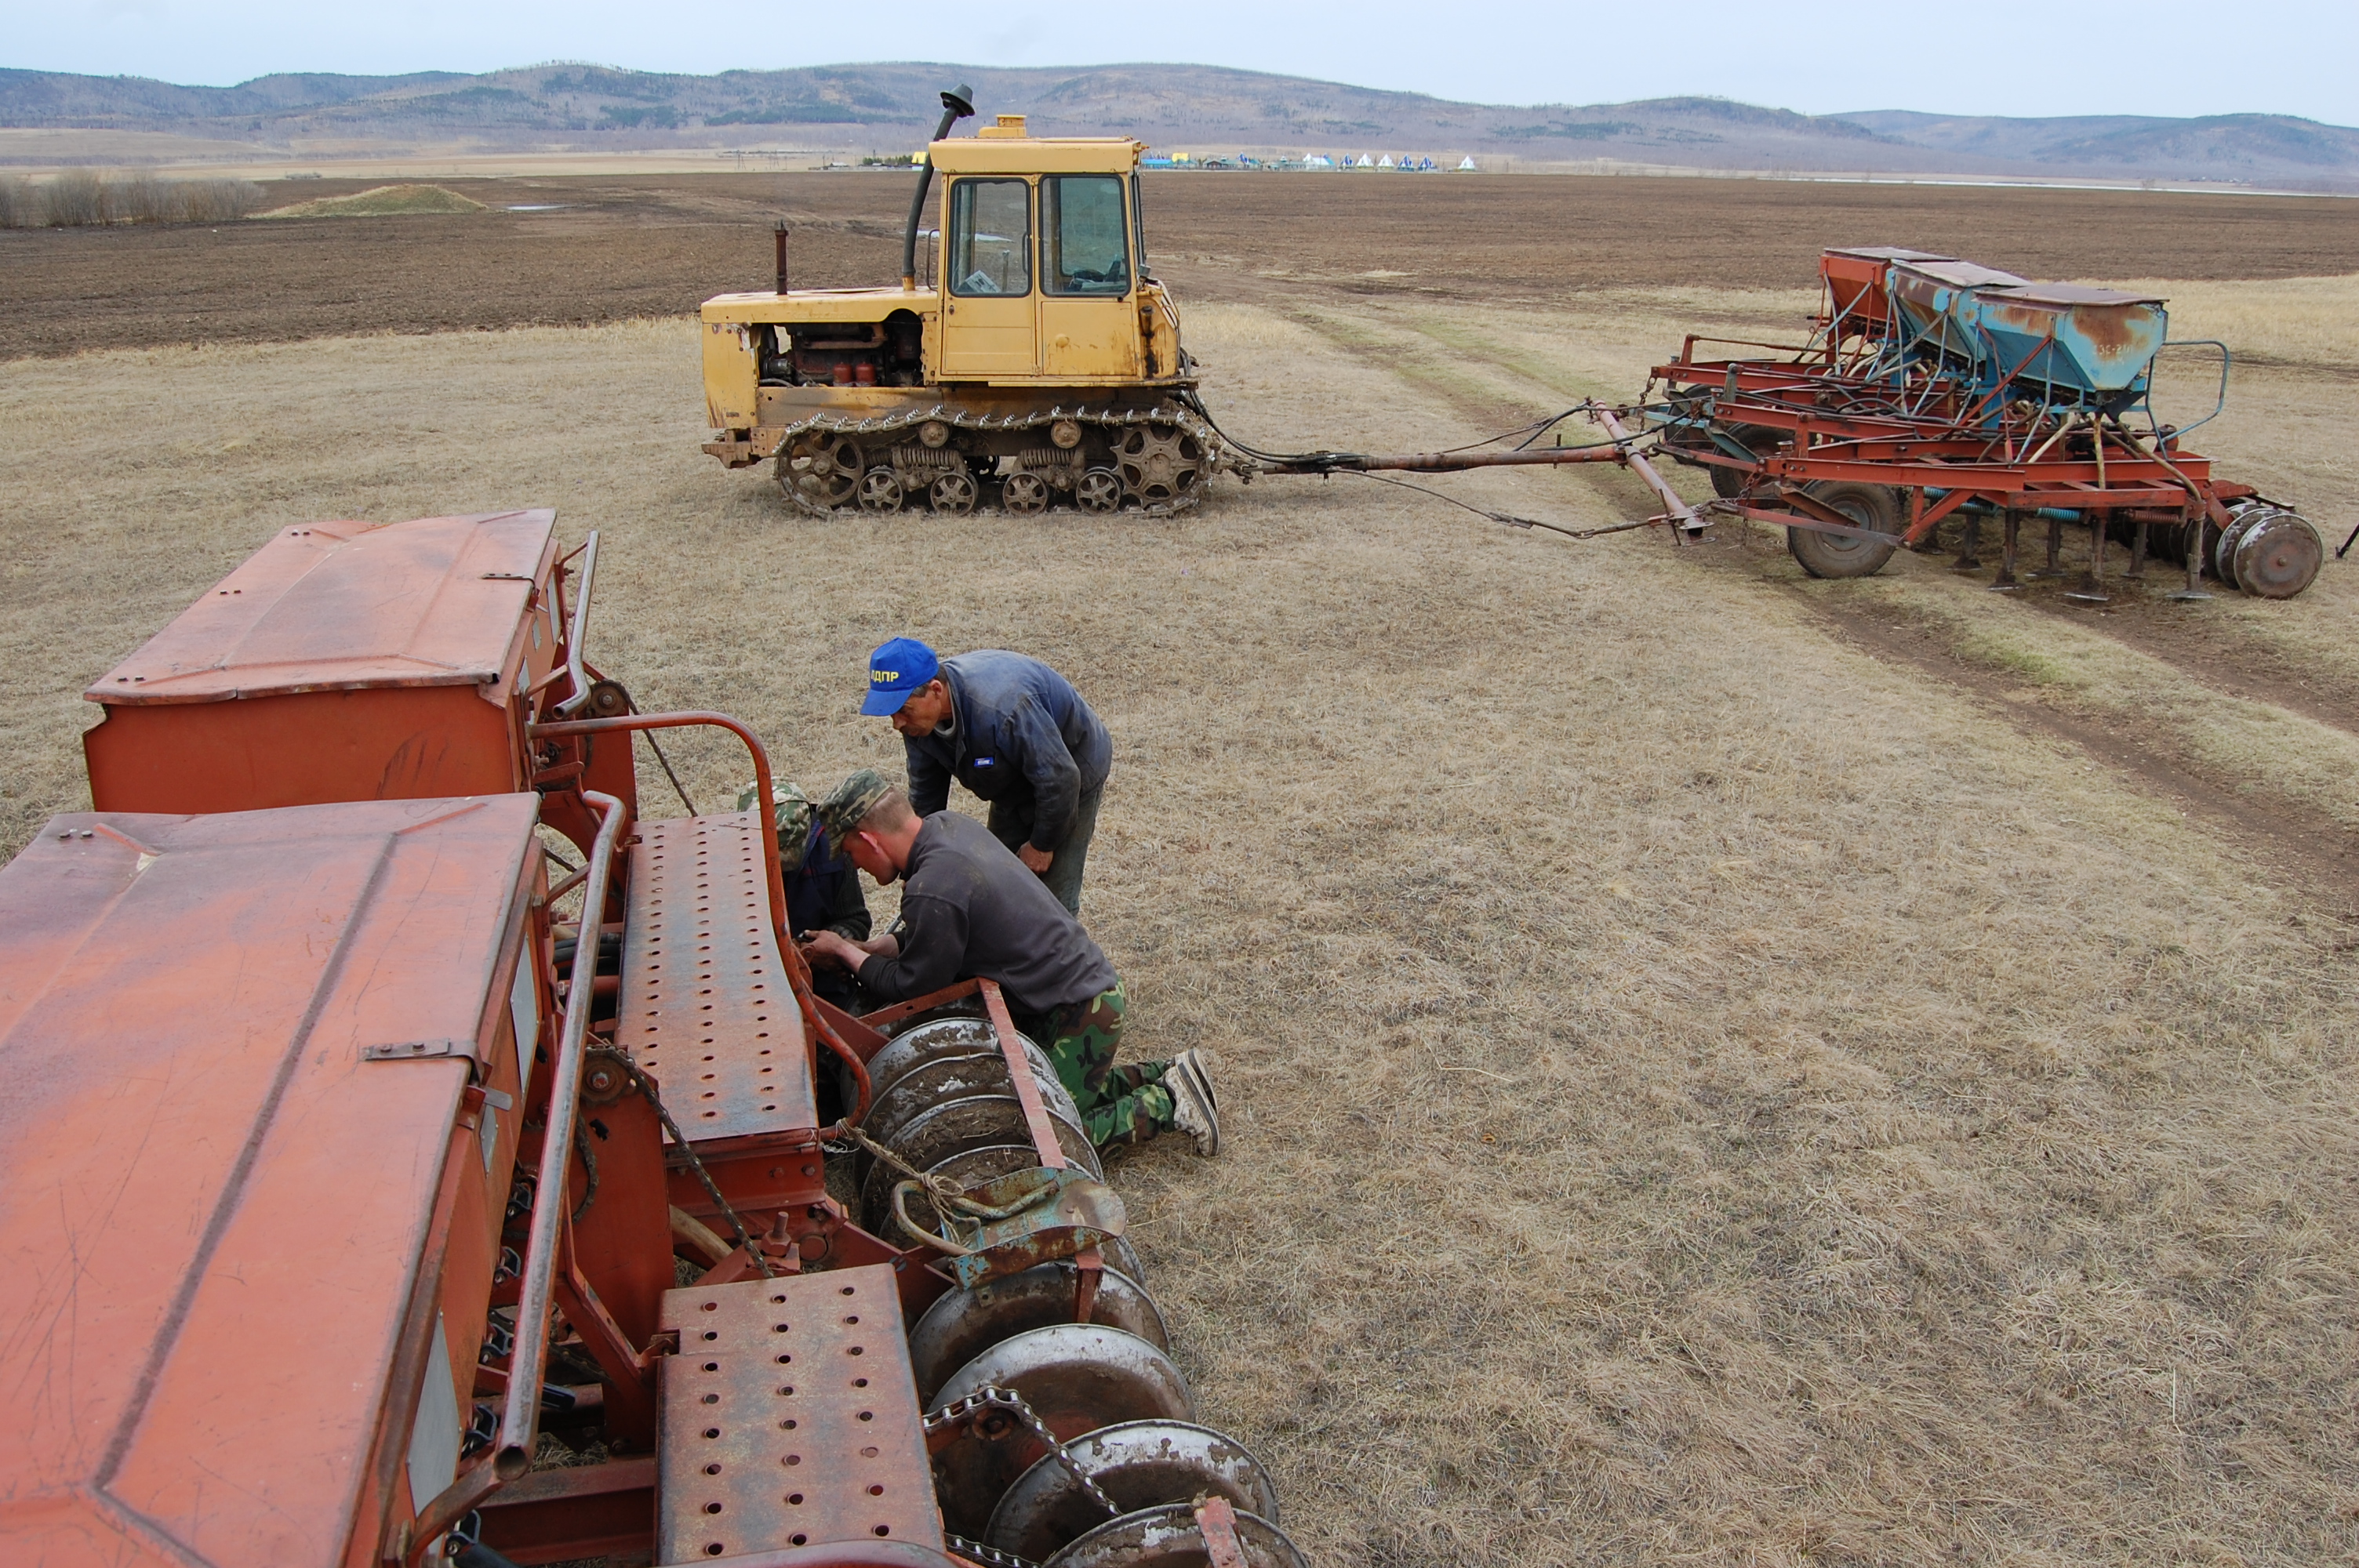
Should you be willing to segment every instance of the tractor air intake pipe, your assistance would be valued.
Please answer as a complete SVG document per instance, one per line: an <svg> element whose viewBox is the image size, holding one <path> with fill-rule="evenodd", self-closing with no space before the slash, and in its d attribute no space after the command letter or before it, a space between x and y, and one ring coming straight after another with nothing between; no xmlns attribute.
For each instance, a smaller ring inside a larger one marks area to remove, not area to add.
<svg viewBox="0 0 2359 1568"><path fill-rule="evenodd" d="M930 154L919 170L919 178L912 200L905 234L902 283L905 291L913 291L916 285L916 247L932 170ZM945 138L957 120L973 115L973 87L962 84L940 95L945 111L931 141L938 141Z"/></svg>
<svg viewBox="0 0 2359 1568"><path fill-rule="evenodd" d="M775 223L776 273L776 293L782 297L789 293L788 258L788 227L783 221Z"/></svg>

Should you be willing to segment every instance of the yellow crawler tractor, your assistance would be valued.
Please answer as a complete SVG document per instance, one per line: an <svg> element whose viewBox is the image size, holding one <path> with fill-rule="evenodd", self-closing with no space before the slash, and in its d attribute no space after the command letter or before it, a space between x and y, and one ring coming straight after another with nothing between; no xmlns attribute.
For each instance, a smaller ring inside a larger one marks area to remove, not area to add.
<svg viewBox="0 0 2359 1568"><path fill-rule="evenodd" d="M1100 514L1133 507L1160 514L1194 505L1223 448L1194 406L1195 368L1181 345L1176 307L1145 265L1138 175L1143 145L1128 138L1035 138L1020 115L1003 115L971 137L949 138L954 123L973 114L968 87L942 93L944 110L910 206L898 288L789 290L785 226L778 228L776 291L718 295L701 306L704 381L713 439L703 448L734 470L774 459L780 488L803 511L822 515L853 506L880 515L919 504L951 515L995 504L1014 514L1037 514L1058 503ZM918 248L934 173L943 181L928 283L919 285Z"/></svg>

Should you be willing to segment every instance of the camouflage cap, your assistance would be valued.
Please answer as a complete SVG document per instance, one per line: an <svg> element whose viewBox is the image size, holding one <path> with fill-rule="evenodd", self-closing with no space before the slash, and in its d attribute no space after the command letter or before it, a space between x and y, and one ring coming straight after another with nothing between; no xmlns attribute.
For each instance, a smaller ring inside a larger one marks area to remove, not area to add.
<svg viewBox="0 0 2359 1568"><path fill-rule="evenodd" d="M772 790L775 820L782 851L791 858L800 855L812 819L813 808L806 795L796 783L774 783ZM757 794L756 784L750 782L737 793L736 809L748 812L754 807Z"/></svg>
<svg viewBox="0 0 2359 1568"><path fill-rule="evenodd" d="M830 850L841 851L844 838L895 787L875 769L862 768L849 775L814 808L827 834Z"/></svg>

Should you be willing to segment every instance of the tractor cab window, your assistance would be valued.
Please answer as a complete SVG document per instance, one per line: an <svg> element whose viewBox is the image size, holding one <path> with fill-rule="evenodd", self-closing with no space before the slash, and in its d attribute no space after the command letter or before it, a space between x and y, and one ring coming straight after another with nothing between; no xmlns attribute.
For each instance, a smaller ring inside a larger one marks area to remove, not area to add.
<svg viewBox="0 0 2359 1568"><path fill-rule="evenodd" d="M1030 243L1028 184L1021 179L961 179L953 185L947 275L953 294L969 297L1027 296L1030 292L1029 259Z"/></svg>
<svg viewBox="0 0 2359 1568"><path fill-rule="evenodd" d="M1042 271L1045 291L1058 295L1123 295L1130 288L1130 272L1125 223L1123 182L1118 176L1052 176L1042 179Z"/></svg>

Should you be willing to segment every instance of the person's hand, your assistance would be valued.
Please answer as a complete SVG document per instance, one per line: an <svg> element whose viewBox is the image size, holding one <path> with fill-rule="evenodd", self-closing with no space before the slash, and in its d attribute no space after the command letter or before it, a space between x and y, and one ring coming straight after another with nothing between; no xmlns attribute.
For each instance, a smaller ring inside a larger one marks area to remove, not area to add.
<svg viewBox="0 0 2359 1568"><path fill-rule="evenodd" d="M811 960L855 971L869 955L833 930L822 928L807 934L799 940L805 956Z"/></svg>
<svg viewBox="0 0 2359 1568"><path fill-rule="evenodd" d="M1038 849L1027 842L1018 847L1017 855L1023 864L1036 874L1045 876L1054 859L1054 851Z"/></svg>

